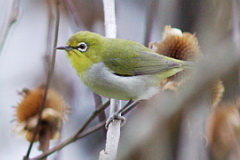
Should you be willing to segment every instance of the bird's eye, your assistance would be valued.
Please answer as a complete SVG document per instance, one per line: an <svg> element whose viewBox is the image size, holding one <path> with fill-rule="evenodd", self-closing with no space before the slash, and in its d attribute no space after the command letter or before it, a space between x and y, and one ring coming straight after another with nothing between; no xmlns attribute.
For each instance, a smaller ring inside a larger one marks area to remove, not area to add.
<svg viewBox="0 0 240 160"><path fill-rule="evenodd" d="M77 49L81 52L85 52L87 49L88 48L86 43L82 42L80 44L79 42Z"/></svg>

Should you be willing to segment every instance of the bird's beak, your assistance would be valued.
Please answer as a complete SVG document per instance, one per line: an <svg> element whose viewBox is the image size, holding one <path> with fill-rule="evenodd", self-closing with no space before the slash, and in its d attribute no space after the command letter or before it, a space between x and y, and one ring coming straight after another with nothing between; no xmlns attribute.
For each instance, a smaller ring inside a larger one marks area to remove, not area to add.
<svg viewBox="0 0 240 160"><path fill-rule="evenodd" d="M69 50L67 51L74 49L72 47L68 46L59 46L61 47L57 47L56 49L61 50Z"/></svg>

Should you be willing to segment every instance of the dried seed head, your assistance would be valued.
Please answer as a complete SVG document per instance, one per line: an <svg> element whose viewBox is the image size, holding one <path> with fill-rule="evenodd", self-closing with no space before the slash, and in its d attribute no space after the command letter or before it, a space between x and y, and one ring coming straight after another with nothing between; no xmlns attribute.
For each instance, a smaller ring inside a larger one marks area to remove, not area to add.
<svg viewBox="0 0 240 160"><path fill-rule="evenodd" d="M240 135L240 116L238 108L236 104L232 103L223 103L217 106L217 107L210 116L207 122L207 140L209 148L212 154L215 159L225 159L231 155L232 154L236 153L236 151L240 149L240 145L239 141Z"/></svg>
<svg viewBox="0 0 240 160"><path fill-rule="evenodd" d="M156 48L156 52L160 54L164 55L177 59L189 61L195 61L199 58L200 54L199 45L198 46L198 41L195 35L190 33L184 32L182 34L182 31L176 28L171 28L171 26L166 26L164 31L163 34L163 39L158 43L153 43L152 46L153 44Z"/></svg>
<svg viewBox="0 0 240 160"><path fill-rule="evenodd" d="M182 34L182 31L176 28L171 28L171 26L166 26L164 31L163 33L163 37L161 41L157 43L151 43L150 46L155 47L155 51L160 54L177 59L188 61L196 61L200 56L200 52L199 48L198 41L195 35L190 33L184 32ZM184 71L168 78L164 81L161 84L163 90L175 90L180 86L181 86L184 81L183 77L186 77L186 71Z"/></svg>
<svg viewBox="0 0 240 160"><path fill-rule="evenodd" d="M212 93L211 97L212 95L211 100L212 102L211 103L213 107L216 107L219 103L221 101L225 88L224 90L224 86L221 80L217 79L219 80L215 80L212 87Z"/></svg>
<svg viewBox="0 0 240 160"><path fill-rule="evenodd" d="M37 124L38 118L38 112L41 106L41 104L44 92L44 87L39 87L37 88L32 90L28 90L28 92L24 92L22 101L19 103L16 109L16 114L17 126L14 131L18 131L20 133L26 133L26 140L31 141ZM66 113L68 112L68 108L63 99L58 93L53 90L49 89L48 92L46 100L44 109L42 113L42 119L40 123L40 128L36 138L35 141L38 141L39 135L39 133L47 129L51 134L50 139L54 139L59 138L61 130L62 123L63 121L66 117Z"/></svg>

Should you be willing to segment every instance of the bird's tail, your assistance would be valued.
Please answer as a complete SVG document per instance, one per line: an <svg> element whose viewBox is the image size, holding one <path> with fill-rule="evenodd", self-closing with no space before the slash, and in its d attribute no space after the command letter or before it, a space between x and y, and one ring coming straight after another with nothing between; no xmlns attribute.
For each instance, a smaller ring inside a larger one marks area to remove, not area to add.
<svg viewBox="0 0 240 160"><path fill-rule="evenodd" d="M183 67L183 68L187 69L191 69L192 68L196 65L195 62L189 61L183 61L182 65Z"/></svg>

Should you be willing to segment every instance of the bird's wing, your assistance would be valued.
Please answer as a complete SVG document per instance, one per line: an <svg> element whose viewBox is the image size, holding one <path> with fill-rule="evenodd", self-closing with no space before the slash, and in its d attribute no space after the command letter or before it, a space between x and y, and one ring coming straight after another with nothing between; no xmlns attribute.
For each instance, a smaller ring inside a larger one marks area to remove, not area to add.
<svg viewBox="0 0 240 160"><path fill-rule="evenodd" d="M108 58L104 61L105 65L109 67L113 72L114 74L122 76L130 76L145 75L154 74L166 71L173 68L177 68L181 66L183 61L179 61L168 57L145 51L142 51L130 56L122 56L118 57Z"/></svg>

